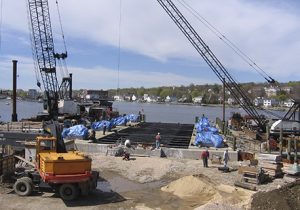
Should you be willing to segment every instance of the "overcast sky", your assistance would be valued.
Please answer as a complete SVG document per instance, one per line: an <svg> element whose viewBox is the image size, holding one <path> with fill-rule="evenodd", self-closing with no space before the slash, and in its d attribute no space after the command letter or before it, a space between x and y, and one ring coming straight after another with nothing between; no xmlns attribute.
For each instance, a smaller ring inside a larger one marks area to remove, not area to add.
<svg viewBox="0 0 300 210"><path fill-rule="evenodd" d="M73 85L74 89L86 88L91 89L101 89L135 87L177 86L193 84L219 83L218 79L185 37L169 17L156 0L58 0L64 33L68 51L67 61L69 72L73 74ZM300 3L296 0L184 0L194 9L259 65L266 72L272 77L280 82L300 80L299 72L300 60ZM1 21L0 76L0 88L12 88L12 60L18 60L18 87L23 89L36 88L36 77L34 72L28 24L26 4L27 0L0 0L2 2ZM263 78L256 72L188 11L176 0L174 2L221 62L238 82L264 82ZM55 0L49 0L52 27L56 52L63 52L60 27ZM120 37L120 64L118 61Z"/></svg>

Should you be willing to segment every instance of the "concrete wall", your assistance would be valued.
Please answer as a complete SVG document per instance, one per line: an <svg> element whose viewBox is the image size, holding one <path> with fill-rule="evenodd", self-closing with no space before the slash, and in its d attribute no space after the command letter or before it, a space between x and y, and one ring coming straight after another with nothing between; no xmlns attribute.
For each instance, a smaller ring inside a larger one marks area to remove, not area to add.
<svg viewBox="0 0 300 210"><path fill-rule="evenodd" d="M141 148L136 148L138 149L125 149L133 156L144 156L163 157L181 159L200 159L200 155L203 150L198 148L192 149L185 149L167 148L163 148L156 150L145 149ZM116 147L109 148L111 147L110 145L89 143L85 141L77 140L76 141L76 146L79 151L86 153L100 153L102 154L114 156L116 153L120 148ZM211 158L214 155L218 155L222 157L223 157L224 149L220 149L216 150L209 150ZM236 151L229 151L230 162L231 161L236 161L238 160L238 156Z"/></svg>

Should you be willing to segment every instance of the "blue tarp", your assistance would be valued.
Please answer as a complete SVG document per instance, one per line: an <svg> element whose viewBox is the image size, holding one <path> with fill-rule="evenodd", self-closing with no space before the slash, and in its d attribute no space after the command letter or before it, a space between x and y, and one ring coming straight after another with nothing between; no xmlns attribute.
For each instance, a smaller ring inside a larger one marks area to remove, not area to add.
<svg viewBox="0 0 300 210"><path fill-rule="evenodd" d="M87 138L88 134L88 130L85 126L81 125L77 125L73 126L69 128L65 128L62 133L62 137L65 138L83 138L83 139Z"/></svg>
<svg viewBox="0 0 300 210"><path fill-rule="evenodd" d="M127 120L126 116L120 116L120 117L112 119L113 124L117 126L124 125L129 121Z"/></svg>
<svg viewBox="0 0 300 210"><path fill-rule="evenodd" d="M223 138L222 136L218 134L218 129L214 127L210 126L208 118L207 118L203 116L195 125L197 132L197 134L195 140L195 145L201 145L209 147L213 146L217 148L223 147Z"/></svg>
<svg viewBox="0 0 300 210"><path fill-rule="evenodd" d="M133 122L137 122L139 117L138 115L132 114L128 114L130 115L126 115L127 120Z"/></svg>
<svg viewBox="0 0 300 210"><path fill-rule="evenodd" d="M119 126L127 124L127 122L131 121L132 122L137 122L138 120L138 115L132 114L128 115L127 115L116 117L118 118L113 118L109 121L104 120L92 123L91 127L95 130L102 130L105 122L108 130L115 126Z"/></svg>
<svg viewBox="0 0 300 210"><path fill-rule="evenodd" d="M103 130L104 125L106 125L107 130L110 130L108 129L112 128L113 124L111 121L101 120L103 121L93 122L91 126L92 129L98 131L96 130L100 131L98 130Z"/></svg>

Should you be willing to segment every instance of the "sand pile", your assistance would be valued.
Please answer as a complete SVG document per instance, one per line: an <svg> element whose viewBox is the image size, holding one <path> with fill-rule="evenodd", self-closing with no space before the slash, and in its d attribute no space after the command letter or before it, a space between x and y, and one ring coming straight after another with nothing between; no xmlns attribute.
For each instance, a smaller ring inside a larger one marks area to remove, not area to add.
<svg viewBox="0 0 300 210"><path fill-rule="evenodd" d="M206 177L202 175L199 175L195 176L186 176L175 181L166 186L161 188L162 191L167 192L173 193L175 195L181 198L194 196L200 198L208 198L212 199L217 192L216 188L214 186L207 177Z"/></svg>
<svg viewBox="0 0 300 210"><path fill-rule="evenodd" d="M195 207L198 206L197 210L198 209L214 209L245 209L250 199L253 192L230 186L226 185L213 183L209 178L203 175L196 175L192 176L186 176L175 181L166 186L161 188L162 191L171 193L183 199L187 199L195 203ZM200 205L203 208L199 208ZM212 208L208 208L209 206ZM215 207L218 206L218 208Z"/></svg>

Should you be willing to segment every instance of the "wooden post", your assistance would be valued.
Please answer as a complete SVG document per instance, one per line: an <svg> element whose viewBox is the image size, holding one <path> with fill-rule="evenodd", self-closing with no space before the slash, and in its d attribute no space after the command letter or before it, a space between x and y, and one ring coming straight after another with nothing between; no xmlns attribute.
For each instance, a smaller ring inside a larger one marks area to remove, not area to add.
<svg viewBox="0 0 300 210"><path fill-rule="evenodd" d="M288 138L288 143L287 154L287 158L290 162L291 158L290 154L291 152L291 140L292 139Z"/></svg>
<svg viewBox="0 0 300 210"><path fill-rule="evenodd" d="M283 129L281 125L280 132L280 136L279 138L280 142L280 146L279 144L280 148L280 155L282 155L283 149Z"/></svg>
<svg viewBox="0 0 300 210"><path fill-rule="evenodd" d="M293 137L294 141L294 163L297 163L297 141L295 136Z"/></svg>
<svg viewBox="0 0 300 210"><path fill-rule="evenodd" d="M234 135L233 140L233 150L236 151L236 137Z"/></svg>
<svg viewBox="0 0 300 210"><path fill-rule="evenodd" d="M267 140L267 147L268 153L271 153L269 141L270 133L269 126L267 123L266 128L266 130L267 134L266 132L267 137L266 142Z"/></svg>

